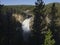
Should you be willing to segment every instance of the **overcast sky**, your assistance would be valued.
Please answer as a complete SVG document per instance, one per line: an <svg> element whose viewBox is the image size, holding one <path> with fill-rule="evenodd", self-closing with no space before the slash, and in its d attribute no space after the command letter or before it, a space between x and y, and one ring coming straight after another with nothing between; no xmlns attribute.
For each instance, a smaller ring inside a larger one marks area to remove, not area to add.
<svg viewBox="0 0 60 45"><path fill-rule="evenodd" d="M36 1L37 0L0 0L0 3L6 5L34 5ZM43 0L45 3L46 4L54 2L59 2L60 4L60 0Z"/></svg>

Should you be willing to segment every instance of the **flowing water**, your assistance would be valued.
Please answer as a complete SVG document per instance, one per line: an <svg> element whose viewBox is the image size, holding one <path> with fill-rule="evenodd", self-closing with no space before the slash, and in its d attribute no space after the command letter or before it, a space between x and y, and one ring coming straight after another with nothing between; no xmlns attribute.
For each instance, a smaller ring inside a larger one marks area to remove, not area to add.
<svg viewBox="0 0 60 45"><path fill-rule="evenodd" d="M31 32L30 27L29 29L29 25L31 18L28 18L24 20L22 24L23 33L23 37L25 42L28 41L28 37L30 36Z"/></svg>

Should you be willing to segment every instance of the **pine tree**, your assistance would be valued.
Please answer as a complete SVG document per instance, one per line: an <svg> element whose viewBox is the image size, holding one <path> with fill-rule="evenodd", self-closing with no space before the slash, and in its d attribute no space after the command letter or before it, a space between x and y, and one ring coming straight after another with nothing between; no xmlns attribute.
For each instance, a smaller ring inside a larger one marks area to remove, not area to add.
<svg viewBox="0 0 60 45"><path fill-rule="evenodd" d="M0 4L0 15L2 15L2 9L4 5Z"/></svg>
<svg viewBox="0 0 60 45"><path fill-rule="evenodd" d="M51 31L49 30L48 30L45 35L45 37L44 44L42 45L54 45L55 44L55 40L52 38L53 36Z"/></svg>
<svg viewBox="0 0 60 45"><path fill-rule="evenodd" d="M57 35L56 24L57 15L56 12L57 14L57 9L55 5L55 4L54 2L51 8L51 24L50 28L53 34L53 37L56 43L57 40Z"/></svg>
<svg viewBox="0 0 60 45"><path fill-rule="evenodd" d="M3 6L4 5L0 4L0 45L2 44L2 39L4 35L3 34L4 30L3 29L3 19L2 21L3 13L2 15L3 11L2 13Z"/></svg>
<svg viewBox="0 0 60 45"><path fill-rule="evenodd" d="M33 11L34 13L34 23L32 29L33 27L33 32L32 30L33 36L32 35L33 39L31 40L35 40L33 42L34 44L32 45L42 45L43 41L43 35L41 34L42 30L45 26L44 24L43 26L43 21L45 16L44 13L45 10L44 9L45 4L44 3L42 0L37 0L36 4L35 2L35 7Z"/></svg>
<svg viewBox="0 0 60 45"><path fill-rule="evenodd" d="M52 30L55 30L55 29L56 23L55 25L57 17L56 12L57 14L57 7L56 9L55 4L54 2L51 8L51 14L50 12L51 16L51 24ZM53 31L53 32L54 32L55 31Z"/></svg>

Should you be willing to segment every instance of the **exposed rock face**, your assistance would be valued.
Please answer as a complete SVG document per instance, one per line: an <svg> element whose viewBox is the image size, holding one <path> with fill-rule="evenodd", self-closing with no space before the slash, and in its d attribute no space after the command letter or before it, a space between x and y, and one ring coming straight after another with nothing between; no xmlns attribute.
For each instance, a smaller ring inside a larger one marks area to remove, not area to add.
<svg viewBox="0 0 60 45"><path fill-rule="evenodd" d="M34 20L34 16L32 16L30 22L30 24L29 25L31 30L33 30L32 26L34 22L33 22Z"/></svg>
<svg viewBox="0 0 60 45"><path fill-rule="evenodd" d="M21 23L22 23L25 18L26 17L22 17L24 16L20 14L12 14L13 20L15 19L17 21Z"/></svg>
<svg viewBox="0 0 60 45"><path fill-rule="evenodd" d="M25 15L26 16L24 16L20 14L12 14L13 20L15 19L17 21L21 23L27 18L30 18ZM31 18L29 24L31 31L32 29L33 22L34 20L34 16L31 16L33 17L29 17ZM44 20L45 20L44 24L45 23L48 25L50 22L51 21L48 17L48 15L47 15Z"/></svg>

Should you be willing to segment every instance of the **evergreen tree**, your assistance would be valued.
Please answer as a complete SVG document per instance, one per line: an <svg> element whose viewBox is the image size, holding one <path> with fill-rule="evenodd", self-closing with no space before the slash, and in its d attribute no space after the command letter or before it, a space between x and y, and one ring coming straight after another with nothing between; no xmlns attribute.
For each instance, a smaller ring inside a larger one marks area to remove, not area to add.
<svg viewBox="0 0 60 45"><path fill-rule="evenodd" d="M33 11L34 13L34 21L32 29L33 28L32 34L33 33L32 39L33 37L32 41L33 39L33 45L42 45L43 43L43 41L44 37L43 39L42 29L46 26L43 24L44 16L45 18L44 11L45 13L44 7L45 5L43 1L41 0L37 0L36 4L35 2L35 7Z"/></svg>
<svg viewBox="0 0 60 45"><path fill-rule="evenodd" d="M57 7L56 9L55 4L54 2L51 8L51 27L54 33L55 27L57 25L55 25L57 17L56 12L57 14Z"/></svg>
<svg viewBox="0 0 60 45"><path fill-rule="evenodd" d="M45 35L45 37L44 44L42 45L54 45L55 44L55 40L52 38L53 36L51 31L49 30L48 30Z"/></svg>
<svg viewBox="0 0 60 45"><path fill-rule="evenodd" d="M4 35L3 32L4 32L3 30L4 26L3 28L3 22L2 18L3 16L2 12L3 6L4 5L0 4L0 45L2 44L2 39Z"/></svg>
<svg viewBox="0 0 60 45"><path fill-rule="evenodd" d="M57 9L55 5L55 4L54 2L51 8L51 24L50 28L53 34L53 37L55 41L57 43L57 35L56 24L57 16L56 12L57 14ZM57 44L56 44L56 45L57 45Z"/></svg>

